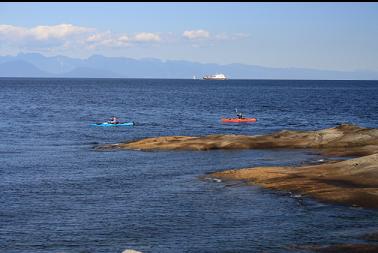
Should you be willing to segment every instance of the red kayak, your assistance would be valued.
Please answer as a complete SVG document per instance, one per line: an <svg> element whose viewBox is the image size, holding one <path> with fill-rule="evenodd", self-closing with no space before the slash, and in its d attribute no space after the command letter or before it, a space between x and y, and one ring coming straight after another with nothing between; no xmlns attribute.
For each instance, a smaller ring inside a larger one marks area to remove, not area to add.
<svg viewBox="0 0 378 253"><path fill-rule="evenodd" d="M221 122L226 123L236 123L251 122L255 122L257 121L256 118L223 118L222 117Z"/></svg>

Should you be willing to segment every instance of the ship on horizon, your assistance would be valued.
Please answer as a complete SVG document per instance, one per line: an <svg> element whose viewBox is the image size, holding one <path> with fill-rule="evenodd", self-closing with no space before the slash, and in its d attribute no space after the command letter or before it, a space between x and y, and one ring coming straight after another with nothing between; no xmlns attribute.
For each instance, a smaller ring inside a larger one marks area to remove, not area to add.
<svg viewBox="0 0 378 253"><path fill-rule="evenodd" d="M202 78L205 80L225 80L228 78L223 74L216 74L214 75L207 75Z"/></svg>

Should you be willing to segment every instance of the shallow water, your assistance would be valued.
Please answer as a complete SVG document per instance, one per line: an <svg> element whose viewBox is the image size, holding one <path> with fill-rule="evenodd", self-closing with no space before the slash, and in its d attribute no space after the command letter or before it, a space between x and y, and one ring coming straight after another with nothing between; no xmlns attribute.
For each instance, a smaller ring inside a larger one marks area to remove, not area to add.
<svg viewBox="0 0 378 253"><path fill-rule="evenodd" d="M314 81L234 80L209 82L197 80L105 79L0 79L0 176L0 251L8 253L31 252L121 252L126 249L154 252L306 252L295 247L299 245L320 245L348 242L362 242L356 238L361 235L378 229L378 211L320 203L285 192L276 192L236 182L222 182L206 179L206 174L214 171L254 166L295 165L325 159L312 150L220 150L201 152L180 151L160 152L116 151L100 152L93 148L99 144L122 142L145 137L169 135L202 135L222 133L233 134L262 134L284 129L308 130L333 127L338 123L348 122L367 127L378 127L378 81ZM251 124L220 124L220 116L233 116L235 108L259 120ZM137 123L135 127L94 127L89 124L106 120L115 114L125 121L132 120Z"/></svg>

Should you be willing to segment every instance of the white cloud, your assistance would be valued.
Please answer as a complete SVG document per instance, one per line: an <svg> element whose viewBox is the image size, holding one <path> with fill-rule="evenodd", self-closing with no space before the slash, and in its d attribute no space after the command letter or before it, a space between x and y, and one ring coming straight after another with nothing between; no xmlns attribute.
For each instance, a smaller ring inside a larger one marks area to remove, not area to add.
<svg viewBox="0 0 378 253"><path fill-rule="evenodd" d="M61 24L49 26L44 25L32 27L30 28L10 25L0 24L0 43L7 44L12 47L16 47L24 49L43 50L47 48L51 49L59 47L65 49L79 46L83 49L96 49L100 47L109 48L129 47L138 43L144 43L159 42L162 40L159 34L146 32L141 32L131 36L125 33L116 34L110 31L99 31L93 28L78 26L71 24Z"/></svg>
<svg viewBox="0 0 378 253"><path fill-rule="evenodd" d="M106 34L100 33L96 34L93 34L87 37L86 41L90 43L94 42L98 42L104 39L105 35Z"/></svg>
<svg viewBox="0 0 378 253"><path fill-rule="evenodd" d="M206 39L210 37L210 33L208 31L199 29L201 30L198 30L184 31L182 35L184 37L191 40Z"/></svg>
<svg viewBox="0 0 378 253"><path fill-rule="evenodd" d="M142 32L137 34L133 37L133 41L140 42L158 42L162 40L158 34Z"/></svg>
<svg viewBox="0 0 378 253"><path fill-rule="evenodd" d="M29 29L28 32L37 39L39 40L58 39L62 39L75 35L89 32L94 30L95 29L85 27L75 26L71 24L59 24L61 25L49 26L38 26L34 28Z"/></svg>
<svg viewBox="0 0 378 253"><path fill-rule="evenodd" d="M6 39L14 41L26 39L33 40L42 40L59 39L63 39L61 40L67 39L72 36L93 31L94 29L85 27L75 26L71 24L59 24L61 25L47 26L37 26L33 28L28 28L9 25L0 25L0 39L6 40Z"/></svg>
<svg viewBox="0 0 378 253"><path fill-rule="evenodd" d="M214 42L229 41L234 41L244 39L250 36L248 35L250 34L242 33L229 33L223 32L210 34L208 31L200 29L201 30L190 30L184 31L181 36L193 42L197 42L194 44L192 44L192 47L197 48L199 47L205 42L209 45L208 43L211 42L216 43Z"/></svg>
<svg viewBox="0 0 378 253"><path fill-rule="evenodd" d="M216 40L220 40L224 41L229 40L237 40L246 38L250 36L249 34L243 33L233 33L231 34L223 32L224 33L219 33L214 36L215 41Z"/></svg>
<svg viewBox="0 0 378 253"><path fill-rule="evenodd" d="M187 30L180 34L169 32L163 33L141 32L133 34L123 33L115 33L111 31L101 31L94 28L79 26L72 24L42 25L31 27L26 27L3 24L0 24L0 43L3 48L7 48L14 51L26 50L37 51L51 51L70 52L84 50L116 49L130 47L137 47L142 44L147 45L151 44L159 46L162 45L157 43L171 44L182 43L182 38L188 39L191 43L191 47L198 47L203 46L204 42L211 42L242 39L248 37L248 34L240 33L218 33L210 34L210 32L202 29L196 30Z"/></svg>
<svg viewBox="0 0 378 253"><path fill-rule="evenodd" d="M0 39L19 39L24 37L27 33L27 29L10 25L0 25Z"/></svg>
<svg viewBox="0 0 378 253"><path fill-rule="evenodd" d="M105 32L102 32L93 34L87 37L85 41L86 42L89 49L95 49L101 47L115 47L113 48L125 47L130 46L130 37L125 34L115 35L113 34L109 31Z"/></svg>
<svg viewBox="0 0 378 253"><path fill-rule="evenodd" d="M123 35L121 36L117 39L121 42L125 43L129 42L130 39L129 38L127 35Z"/></svg>
<svg viewBox="0 0 378 253"><path fill-rule="evenodd" d="M88 47L92 50L101 46L104 47L125 47L135 45L135 43L144 42L158 42L162 40L158 34L144 32L133 35L135 36L130 36L126 34L114 34L109 31L105 32L92 34L85 39L86 43L88 43Z"/></svg>

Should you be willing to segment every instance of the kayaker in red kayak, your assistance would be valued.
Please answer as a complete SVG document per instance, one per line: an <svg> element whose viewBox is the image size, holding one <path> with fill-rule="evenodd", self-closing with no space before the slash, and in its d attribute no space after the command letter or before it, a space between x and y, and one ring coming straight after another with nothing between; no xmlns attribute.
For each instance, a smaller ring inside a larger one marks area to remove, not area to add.
<svg viewBox="0 0 378 253"><path fill-rule="evenodd" d="M237 111L237 109L235 109L236 113L237 113L236 116L238 117L234 118L226 118L222 117L221 120L221 122L226 123L236 123L251 122L255 122L257 121L256 118L245 118L243 114L242 113Z"/></svg>

